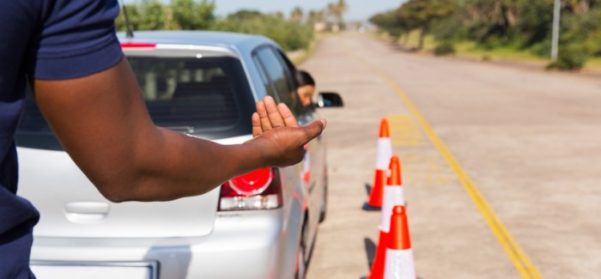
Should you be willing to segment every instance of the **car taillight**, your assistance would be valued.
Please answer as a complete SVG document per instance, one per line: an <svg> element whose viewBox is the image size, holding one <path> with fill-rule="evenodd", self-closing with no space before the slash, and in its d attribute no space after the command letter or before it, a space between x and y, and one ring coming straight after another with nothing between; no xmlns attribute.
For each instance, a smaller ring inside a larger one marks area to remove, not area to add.
<svg viewBox="0 0 601 279"><path fill-rule="evenodd" d="M231 179L221 186L219 206L219 211L250 210L273 209L282 206L282 188L281 181L278 169L273 168L261 168Z"/></svg>
<svg viewBox="0 0 601 279"><path fill-rule="evenodd" d="M272 180L273 176L272 169L268 168L263 168L255 170L243 175L234 178L228 181L231 188L241 195L246 196L251 196L256 194L261 193L268 187Z"/></svg>

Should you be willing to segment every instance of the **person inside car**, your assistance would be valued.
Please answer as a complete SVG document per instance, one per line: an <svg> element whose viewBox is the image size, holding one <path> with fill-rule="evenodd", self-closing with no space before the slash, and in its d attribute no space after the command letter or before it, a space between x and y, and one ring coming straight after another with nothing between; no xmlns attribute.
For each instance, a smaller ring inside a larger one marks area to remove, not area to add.
<svg viewBox="0 0 601 279"><path fill-rule="evenodd" d="M26 88L31 85L38 106L64 148L102 194L112 202L137 201L164 201L206 193L229 178L260 167L292 165L302 160L304 154L303 145L320 134L325 127L325 121L319 119L304 127L298 127L296 119L284 104L277 105L269 96L257 103L257 112L252 116L254 138L243 144L227 146L183 135L154 125L145 106L140 89L116 38L114 21L119 12L118 2L114 0L32 0L28 1L0 1L0 278L34 278L29 267L33 228L40 215L31 203L17 195L18 170L16 144L13 137L23 107ZM53 190L40 187L39 191L49 192Z"/></svg>
<svg viewBox="0 0 601 279"><path fill-rule="evenodd" d="M316 84L311 74L306 71L302 70L297 70L295 73L295 78L297 85L297 92L300 100L303 107L308 108L312 106L313 102L313 97L315 94L316 88Z"/></svg>

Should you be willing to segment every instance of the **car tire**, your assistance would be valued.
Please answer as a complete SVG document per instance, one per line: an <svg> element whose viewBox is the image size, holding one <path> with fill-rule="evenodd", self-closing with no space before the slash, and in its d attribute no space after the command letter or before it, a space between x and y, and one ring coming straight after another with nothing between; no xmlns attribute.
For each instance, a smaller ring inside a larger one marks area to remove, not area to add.
<svg viewBox="0 0 601 279"><path fill-rule="evenodd" d="M324 188L322 196L322 203L320 211L319 219L319 223L321 223L325 221L327 216L328 196L328 187L327 180L326 178L326 183L324 183Z"/></svg>
<svg viewBox="0 0 601 279"><path fill-rule="evenodd" d="M306 241L307 227L305 223L301 232L301 238L300 236L299 246L296 258L296 264L295 279L305 279L306 277L307 270L308 266L308 262L306 258L307 246Z"/></svg>

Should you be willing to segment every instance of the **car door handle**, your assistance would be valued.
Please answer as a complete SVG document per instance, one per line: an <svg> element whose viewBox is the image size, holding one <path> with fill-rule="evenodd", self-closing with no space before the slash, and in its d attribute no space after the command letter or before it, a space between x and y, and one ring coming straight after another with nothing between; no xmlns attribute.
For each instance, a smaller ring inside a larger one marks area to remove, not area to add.
<svg viewBox="0 0 601 279"><path fill-rule="evenodd" d="M70 221L74 223L83 224L88 224L95 223L99 222L103 220L107 217L110 210L110 205L105 202L97 202L85 201L83 202L70 202L65 205L65 212L66 218Z"/></svg>

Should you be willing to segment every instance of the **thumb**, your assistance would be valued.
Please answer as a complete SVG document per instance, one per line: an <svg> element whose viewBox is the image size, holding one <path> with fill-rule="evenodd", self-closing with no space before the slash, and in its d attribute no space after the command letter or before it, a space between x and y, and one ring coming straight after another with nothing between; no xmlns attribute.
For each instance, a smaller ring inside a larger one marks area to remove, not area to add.
<svg viewBox="0 0 601 279"><path fill-rule="evenodd" d="M320 135L325 128L326 126L326 120L322 119L320 119L312 122L308 125L301 128L303 131L305 135L305 143L309 142L311 140Z"/></svg>

